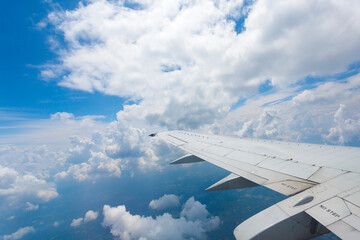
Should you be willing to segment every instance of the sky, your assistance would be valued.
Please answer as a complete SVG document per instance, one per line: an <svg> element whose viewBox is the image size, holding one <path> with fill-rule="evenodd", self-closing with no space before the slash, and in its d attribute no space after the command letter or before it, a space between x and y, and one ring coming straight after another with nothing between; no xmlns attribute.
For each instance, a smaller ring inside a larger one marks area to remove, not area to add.
<svg viewBox="0 0 360 240"><path fill-rule="evenodd" d="M226 175L225 171L205 162L183 167L168 166L168 163L185 153L157 139L151 139L146 135L155 132L177 129L232 136L339 145L360 146L360 30L359 1L321 0L312 1L218 0L82 0L41 0L37 1L2 1L0 20L0 235L4 239L141 239L233 239L232 230L245 219L281 200L283 196L261 187L214 193L202 191ZM331 233L321 239L337 239Z"/></svg>

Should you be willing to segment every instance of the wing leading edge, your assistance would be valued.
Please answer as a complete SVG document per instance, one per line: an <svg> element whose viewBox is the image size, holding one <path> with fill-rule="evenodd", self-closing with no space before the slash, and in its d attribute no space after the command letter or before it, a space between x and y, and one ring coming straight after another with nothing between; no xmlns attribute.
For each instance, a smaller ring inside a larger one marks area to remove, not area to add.
<svg viewBox="0 0 360 240"><path fill-rule="evenodd" d="M360 166L359 162L360 152L359 148L293 143L252 139L242 139L180 131L171 131L155 134L157 136L189 153L189 154L173 163L190 163L204 160L229 171L230 175L207 189L208 190L221 190L250 187L261 185L290 197L255 215L239 225L234 231L236 239L267 239L271 238L282 239L309 239L324 234L330 230L343 239L360 239ZM268 218L270 222L263 220Z"/></svg>

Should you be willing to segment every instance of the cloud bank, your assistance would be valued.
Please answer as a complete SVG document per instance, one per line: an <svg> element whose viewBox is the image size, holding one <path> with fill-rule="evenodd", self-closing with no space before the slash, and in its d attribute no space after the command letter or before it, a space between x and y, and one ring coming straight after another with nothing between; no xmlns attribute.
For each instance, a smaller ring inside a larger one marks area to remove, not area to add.
<svg viewBox="0 0 360 240"><path fill-rule="evenodd" d="M49 183L30 174L25 174L23 175L11 168L4 167L0 165L0 201L1 199L0 210L8 209L6 208L11 207L19 207L26 202L27 208L36 209L38 206L32 204L27 202L30 199L37 202L47 202L59 196L54 183Z"/></svg>
<svg viewBox="0 0 360 240"><path fill-rule="evenodd" d="M360 2L354 0L349 5L337 0L309 2L305 1L274 1L270 3L262 0L252 2L213 0L197 1L178 0L174 1L121 1L94 0L83 2L71 11L58 10L51 12L43 23L54 28L53 40L60 39L52 48L58 55L56 64L45 64L42 73L46 80L54 79L60 85L68 88L119 96L127 99L122 109L117 114L117 120L100 129L101 122L90 118L81 119L68 112L54 113L49 120L69 126L88 125L97 130L94 134L85 136L77 127L72 127L71 147L61 171L55 175L56 179L74 178L79 181L91 180L105 176L120 177L124 171L134 172L161 169L168 147L162 143L152 142L147 138L148 131L172 129L199 129L205 132L233 134L245 137L275 138L294 141L304 141L343 144L353 144L358 140L359 126L359 107L355 104L359 99L359 76L351 72L351 66L356 66L360 49L358 42L360 38L359 16L356 11ZM342 78L336 78L344 73L349 74Z"/></svg>
<svg viewBox="0 0 360 240"><path fill-rule="evenodd" d="M276 93L253 99L248 99L246 104L240 107L229 114L226 120L220 124L226 127L228 132L233 132L242 137L275 138L293 141L352 145L359 146L359 134L360 108L358 104L360 100L360 75L358 74L351 77L343 79L340 81L321 83L311 89L299 91L289 91ZM246 112L250 114L241 116L241 112ZM265 107L259 103L268 103Z"/></svg>
<svg viewBox="0 0 360 240"><path fill-rule="evenodd" d="M300 81L308 76L329 76L347 70L350 64L360 60L356 52L360 52L360 18L357 12L360 3L354 0L346 4L339 0L310 2L306 1L271 1L260 0L247 7L240 1L190 1L185 0L167 1L132 1L132 9L123 1L96 0L88 2L71 11L59 11L49 14L47 21L56 28L57 33L64 37L65 45L60 44L58 64L47 66L43 72L44 77L56 76L61 86L91 92L95 91L128 98L135 104L128 104L118 114L118 119L129 121L136 119L145 119L147 124L152 124L174 128L198 128L224 118L233 104L241 98L245 98L257 93L260 86L266 83L279 88L284 88Z"/></svg>
<svg viewBox="0 0 360 240"><path fill-rule="evenodd" d="M105 176L120 177L123 170L133 173L138 172L159 169L169 161L174 158L179 154L179 150L171 148L165 143L157 139L153 139L149 138L147 133L144 128L136 128L127 123L118 121L114 121L103 131L96 131L90 138L86 137L74 136L71 139L71 146L69 149L69 155L65 164L65 170L61 171L55 175L55 179L59 180L67 178L72 178L79 181L92 180Z"/></svg>

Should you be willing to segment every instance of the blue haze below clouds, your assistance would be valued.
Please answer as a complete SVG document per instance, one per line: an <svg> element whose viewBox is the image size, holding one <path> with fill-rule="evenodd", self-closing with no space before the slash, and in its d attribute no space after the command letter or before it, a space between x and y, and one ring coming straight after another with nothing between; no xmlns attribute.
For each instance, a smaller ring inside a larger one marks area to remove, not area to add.
<svg viewBox="0 0 360 240"><path fill-rule="evenodd" d="M155 216L168 212L178 219L181 207L162 211L154 210L148 207L150 201L166 194L175 194L182 197L181 201L182 205L191 196L207 206L207 210L214 216L219 216L222 222L217 230L207 233L208 239L234 239L233 232L234 228L243 221L255 214L286 198L282 195L263 187L258 187L240 190L205 192L204 190L218 180L228 175L229 172L205 162L191 165L187 167L175 166L168 166L162 172L139 173L132 177L128 175L117 178L98 179L94 184L90 181L76 182L72 180L58 182L59 197L45 204L41 204L37 211L22 211L2 213L0 223L1 235L13 233L20 227L31 225L35 228L35 233L30 233L22 239L113 239L110 230L101 226L103 218L102 209L105 204L112 206L125 205L132 215ZM72 219L83 217L88 210L99 211L99 216L96 220L83 224L76 228L70 226ZM316 239L338 239L332 233ZM61 224L57 227L52 226L55 221ZM16 217L12 220L5 219L13 215Z"/></svg>

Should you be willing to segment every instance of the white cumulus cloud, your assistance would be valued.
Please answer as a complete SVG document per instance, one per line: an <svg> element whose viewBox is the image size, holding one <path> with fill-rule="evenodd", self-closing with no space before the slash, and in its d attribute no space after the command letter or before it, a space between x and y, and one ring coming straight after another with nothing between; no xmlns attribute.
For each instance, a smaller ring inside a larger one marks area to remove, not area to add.
<svg viewBox="0 0 360 240"><path fill-rule="evenodd" d="M159 240L172 239L176 240L185 239L206 239L206 233L215 229L220 225L220 218L211 216L206 209L206 206L197 201L192 197L187 201L181 214L180 218L174 218L168 212L154 218L137 215L133 215L127 211L125 206L121 205L116 207L112 207L105 205L103 209L104 218L103 222L103 226L110 227L110 231L114 236L124 240L137 239L155 239Z"/></svg>
<svg viewBox="0 0 360 240"><path fill-rule="evenodd" d="M327 143L359 145L357 137L360 133L359 123L360 119L360 107L358 103L360 100L360 75L358 74L351 77L345 78L340 81L334 81L319 83L311 89L304 90L294 89L281 92L277 92L252 99L248 99L246 104L233 111L228 115L227 120L218 124L226 132L235 132L242 137L274 138L293 141L307 141L319 143ZM240 114L244 112L249 114Z"/></svg>
<svg viewBox="0 0 360 240"><path fill-rule="evenodd" d="M76 227L80 226L83 222L83 218L81 216L80 218L74 219L72 221L70 225L70 226L75 228Z"/></svg>
<svg viewBox="0 0 360 240"><path fill-rule="evenodd" d="M86 212L84 218L80 217L76 219L73 219L70 225L70 226L75 227L77 227L84 223L86 223L94 220L97 219L98 215L98 212L91 210L90 210Z"/></svg>
<svg viewBox="0 0 360 240"><path fill-rule="evenodd" d="M92 180L97 178L110 176L115 177L120 177L123 170L133 172L160 169L166 163L165 159L170 158L176 159L176 155L180 152L174 148L169 148L167 144L157 139L152 139L148 137L148 133L142 128L137 128L120 121L114 121L103 131L96 131L90 138L77 136L71 137L71 143L70 154L65 165L66 169L57 173L54 177L59 180L69 177L73 178L79 181Z"/></svg>
<svg viewBox="0 0 360 240"><path fill-rule="evenodd" d="M60 85L89 92L98 91L106 94L124 97L135 100L136 104L126 105L117 118L128 122L137 119L145 119L147 123L174 128L198 128L222 119L229 111L231 105L241 98L250 96L257 92L260 85L269 81L272 86L283 88L300 81L308 76L327 76L347 70L349 65L359 60L359 56L355 53L360 51L358 40L360 36L360 17L357 12L360 2L353 0L346 4L339 0L326 1L320 0L315 2L293 0L284 2L279 0L269 2L265 0L255 1L251 7L243 9L243 1L224 1L202 0L190 2L186 0L166 1L132 1L140 7L136 9L128 8L123 1L112 1L101 0L88 2L71 11L56 11L48 15L48 22L53 25L64 38L66 43L59 51L58 64L45 66L44 74L58 77ZM236 21L246 16L242 32L236 33ZM274 131L266 135L277 135ZM71 118L71 116L62 116L58 117Z"/></svg>
<svg viewBox="0 0 360 240"><path fill-rule="evenodd" d="M150 208L160 210L168 208L175 207L179 206L180 202L180 197L173 194L166 194L164 195L158 199L155 199L150 202L149 205Z"/></svg>
<svg viewBox="0 0 360 240"><path fill-rule="evenodd" d="M57 197L58 195L57 191L53 183L49 183L32 175L28 174L23 175L11 168L4 167L0 165L0 181L1 185L0 190L0 195L1 203L0 207L4 208L8 208L10 206L15 208L23 202L28 202L29 198L33 201L42 202L47 202ZM28 207L32 208L36 208L36 205L32 205L32 207L28 203Z"/></svg>
<svg viewBox="0 0 360 240"><path fill-rule="evenodd" d="M98 212L97 212L90 210L87 212L86 213L84 219L84 221L85 223L91 221L95 220L98 216Z"/></svg>

